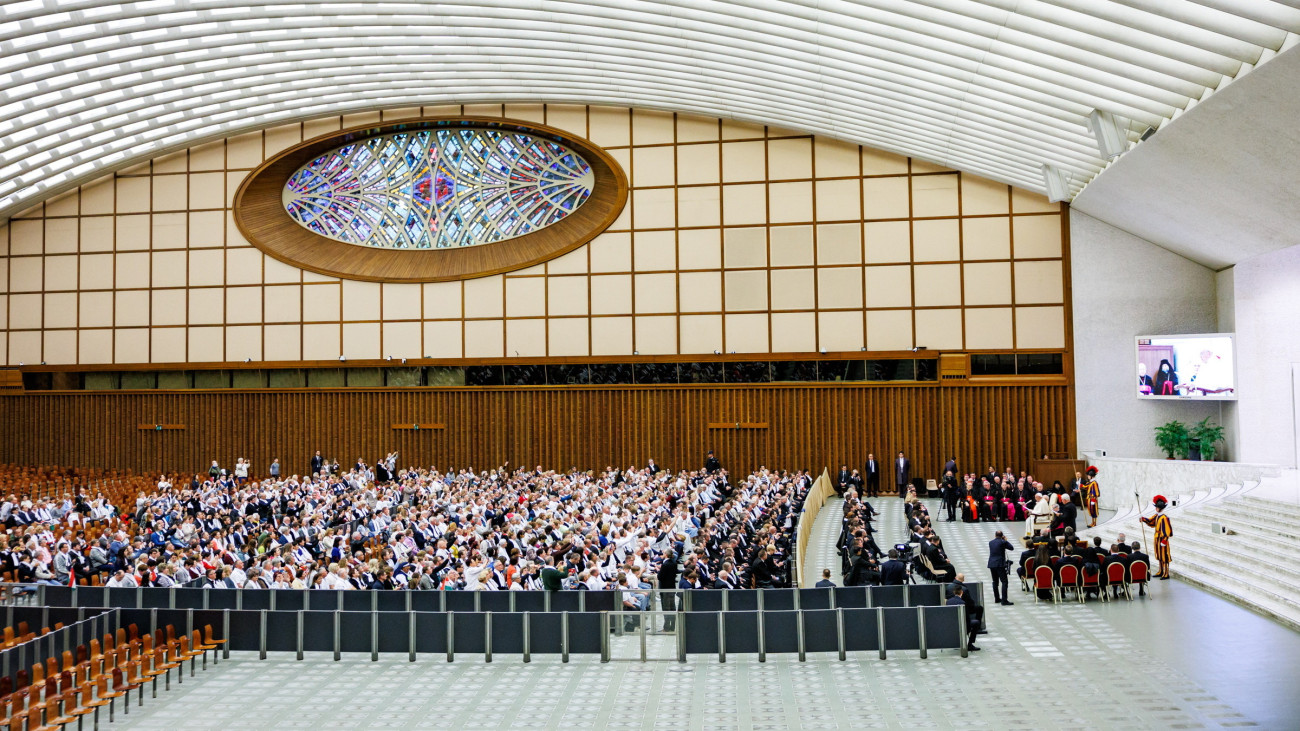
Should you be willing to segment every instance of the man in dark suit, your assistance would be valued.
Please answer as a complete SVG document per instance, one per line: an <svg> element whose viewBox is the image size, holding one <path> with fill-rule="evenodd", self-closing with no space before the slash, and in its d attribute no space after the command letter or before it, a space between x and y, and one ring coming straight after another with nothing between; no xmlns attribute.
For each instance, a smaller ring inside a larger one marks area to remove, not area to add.
<svg viewBox="0 0 1300 731"><path fill-rule="evenodd" d="M651 475L657 475L657 473L661 471L661 468L656 464L654 459L649 459L648 463L647 470Z"/></svg>
<svg viewBox="0 0 1300 731"><path fill-rule="evenodd" d="M1135 541L1131 544L1132 550L1127 559L1127 566L1131 567L1132 563L1140 561L1145 562L1149 567L1151 562L1149 556L1140 550L1141 542ZM1145 596L1145 585L1140 585L1140 596ZM1150 572L1148 569L1148 576L1150 576Z"/></svg>
<svg viewBox="0 0 1300 731"><path fill-rule="evenodd" d="M987 564L991 574L991 581L996 603L1006 606L1014 605L1009 600L1008 586L1009 582L1008 575L1009 562L1006 557L1006 551L1014 550L1014 546L1006 540L1002 531L996 531L994 539L990 541L989 546L990 553Z"/></svg>
<svg viewBox="0 0 1300 731"><path fill-rule="evenodd" d="M837 585L831 580L831 573L829 569L823 569L822 574L822 578L815 584L815 588L833 588Z"/></svg>
<svg viewBox="0 0 1300 731"><path fill-rule="evenodd" d="M946 606L960 606L967 605L965 586L958 584L954 584L954 588L953 595L948 598L946 602ZM968 651L978 651L981 649L974 644L976 635L978 634L978 623L969 613L969 606L967 606L968 612L967 616L968 628Z"/></svg>
<svg viewBox="0 0 1300 731"><path fill-rule="evenodd" d="M909 484L911 479L910 460L905 457L903 451L899 451L894 464L895 480L899 498L906 497L906 489Z"/></svg>
<svg viewBox="0 0 1300 731"><path fill-rule="evenodd" d="M955 522L957 507L959 499L959 486L954 472L949 471L945 473L941 487L941 495L947 514L946 522Z"/></svg>
<svg viewBox="0 0 1300 731"><path fill-rule="evenodd" d="M837 494L843 495L846 489L850 473L847 465L842 465L839 471L835 487Z"/></svg>
<svg viewBox="0 0 1300 731"><path fill-rule="evenodd" d="M319 473L323 464L323 460L320 451L316 451L314 456L311 459L311 474L315 474Z"/></svg>
<svg viewBox="0 0 1300 731"><path fill-rule="evenodd" d="M933 533L924 549L924 556L929 560L931 567L935 574L936 580L950 580L955 574L955 569L945 556L939 545L939 537Z"/></svg>
<svg viewBox="0 0 1300 731"><path fill-rule="evenodd" d="M1114 550L1117 552L1127 554L1131 554L1134 549L1126 541L1126 535L1123 533L1118 534Z"/></svg>
<svg viewBox="0 0 1300 731"><path fill-rule="evenodd" d="M956 475L957 473L957 463L954 457L949 457L943 468L943 472L947 473L950 472Z"/></svg>
<svg viewBox="0 0 1300 731"><path fill-rule="evenodd" d="M881 584L886 586L891 585L903 585L907 579L906 565L899 558L899 552L895 549L891 549L888 553L888 559L881 567Z"/></svg>
<svg viewBox="0 0 1300 731"><path fill-rule="evenodd" d="M709 450L707 453L704 467L706 472L712 474L721 470L721 466L720 462L715 456L713 451Z"/></svg>
<svg viewBox="0 0 1300 731"><path fill-rule="evenodd" d="M869 454L865 466L864 474L866 485L866 491L868 496L873 497L877 497L879 492L880 474L880 465L874 458L874 454Z"/></svg>

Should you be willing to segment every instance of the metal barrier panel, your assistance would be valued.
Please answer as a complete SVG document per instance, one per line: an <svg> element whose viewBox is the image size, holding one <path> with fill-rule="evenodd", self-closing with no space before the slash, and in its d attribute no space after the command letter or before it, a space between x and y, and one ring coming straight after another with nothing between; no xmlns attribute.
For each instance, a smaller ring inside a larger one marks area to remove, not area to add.
<svg viewBox="0 0 1300 731"><path fill-rule="evenodd" d="M241 600L242 604L241 608L245 610L256 610L271 609L271 592L264 589L251 589L249 590L240 590L242 594ZM277 605L276 610L282 609Z"/></svg>
<svg viewBox="0 0 1300 731"><path fill-rule="evenodd" d="M894 608L907 606L906 595L910 587L902 586L873 586L869 590L872 607L887 607Z"/></svg>
<svg viewBox="0 0 1300 731"><path fill-rule="evenodd" d="M885 625L886 650L920 650L920 639L917 615L917 609L911 608L888 607L883 610Z"/></svg>
<svg viewBox="0 0 1300 731"><path fill-rule="evenodd" d="M686 654L710 654L717 653L719 648L717 615L714 613L693 612L682 615L682 630L684 634L684 645Z"/></svg>
<svg viewBox="0 0 1300 731"><path fill-rule="evenodd" d="M549 592L549 612L577 612L581 610L588 599L594 599L597 604L601 603L602 599L598 594L609 594L612 598L613 592L595 592L578 590L580 591L565 591ZM613 608L612 602L608 609Z"/></svg>
<svg viewBox="0 0 1300 731"><path fill-rule="evenodd" d="M864 608L868 607L867 587L838 587L833 589L834 597L834 606L838 608Z"/></svg>
<svg viewBox="0 0 1300 731"><path fill-rule="evenodd" d="M189 617L188 610L158 609L152 612L156 624L153 628L165 628L170 625L174 628L175 635L178 639L183 635L187 635L191 630L187 624Z"/></svg>
<svg viewBox="0 0 1300 731"><path fill-rule="evenodd" d="M360 591L352 590L342 592L342 605L341 609L346 612L367 612L372 611L374 604L374 592L363 590Z"/></svg>
<svg viewBox="0 0 1300 731"><path fill-rule="evenodd" d="M759 653L758 620L758 612L752 611L737 612L733 611L725 613L725 649L728 654L737 653Z"/></svg>
<svg viewBox="0 0 1300 731"><path fill-rule="evenodd" d="M926 606L936 607L943 606L946 599L946 584L917 584L908 587L908 605L913 607Z"/></svg>
<svg viewBox="0 0 1300 731"><path fill-rule="evenodd" d="M806 589L798 589L799 601L799 607L804 610L815 609L832 609L832 604L833 590L828 588L810 588Z"/></svg>
<svg viewBox="0 0 1300 731"><path fill-rule="evenodd" d="M766 611L794 610L796 608L795 603L795 589L783 588L781 589L760 589L762 600L762 608Z"/></svg>
<svg viewBox="0 0 1300 731"><path fill-rule="evenodd" d="M204 591L208 597L207 602L207 608L212 609L238 609L238 601L237 591L232 589L205 589Z"/></svg>
<svg viewBox="0 0 1300 731"><path fill-rule="evenodd" d="M545 592L531 591L517 591L509 593L514 597L515 607L515 611L524 612L542 612L546 611L545 596Z"/></svg>
<svg viewBox="0 0 1300 731"><path fill-rule="evenodd" d="M766 653L795 653L799 651L798 622L798 611L790 610L763 611L763 627L764 649ZM730 615L727 624L731 626ZM729 641L728 650L732 649Z"/></svg>
<svg viewBox="0 0 1300 731"><path fill-rule="evenodd" d="M839 650L838 638L837 617L836 609L816 609L812 610L802 609L805 632L805 652L834 652Z"/></svg>
<svg viewBox="0 0 1300 731"><path fill-rule="evenodd" d="M462 591L451 591L443 593L446 603L446 611L451 612L476 612L475 595L478 592Z"/></svg>
<svg viewBox="0 0 1300 731"><path fill-rule="evenodd" d="M441 601L443 592L439 591L416 591L411 594L412 606L412 611L423 612L441 612Z"/></svg>
<svg viewBox="0 0 1300 731"><path fill-rule="evenodd" d="M72 599L72 595L75 590L73 588L65 586L47 586L45 590L45 603L49 606L60 606L64 607L73 606ZM98 606L94 604L81 604L81 606Z"/></svg>
<svg viewBox="0 0 1300 731"><path fill-rule="evenodd" d="M522 614L505 612L493 614L491 625L491 647L493 655L500 654L522 655L524 651L524 623Z"/></svg>
<svg viewBox="0 0 1300 731"><path fill-rule="evenodd" d="M332 652L334 648L333 634L335 613L331 611L303 611L304 641L304 650L312 652Z"/></svg>
<svg viewBox="0 0 1300 731"><path fill-rule="evenodd" d="M204 590L193 588L178 588L175 593L176 607L190 609L200 609L204 608Z"/></svg>
<svg viewBox="0 0 1300 731"><path fill-rule="evenodd" d="M107 588L102 587L78 587L75 591L75 605L87 607L101 607L110 606L107 602Z"/></svg>
<svg viewBox="0 0 1300 731"><path fill-rule="evenodd" d="M480 593L479 599L480 603L480 610L486 612L499 612L503 613L511 611L511 595L520 592L497 591L486 591ZM494 652L496 648L494 644Z"/></svg>
<svg viewBox="0 0 1300 731"><path fill-rule="evenodd" d="M377 593L377 610L381 612L405 612L407 609L408 596L413 592L405 591L381 591Z"/></svg>
<svg viewBox="0 0 1300 731"><path fill-rule="evenodd" d="M568 613L569 632L568 630L569 645L568 650L570 654L600 654L601 648L601 633L606 630L602 625L600 613L595 612ZM536 639L537 633L533 632L532 637Z"/></svg>
<svg viewBox="0 0 1300 731"><path fill-rule="evenodd" d="M170 608L172 592L168 589L151 587L142 589L140 593L140 606L146 608Z"/></svg>
<svg viewBox="0 0 1300 731"><path fill-rule="evenodd" d="M277 611L297 611L306 609L307 597L307 590L285 589L274 589L269 592L272 596L272 600Z"/></svg>
<svg viewBox="0 0 1300 731"><path fill-rule="evenodd" d="M137 593L135 588L112 588L107 590L107 598L108 606L123 608L132 608L136 607L137 599Z"/></svg>
<svg viewBox="0 0 1300 731"><path fill-rule="evenodd" d="M373 614L368 611L341 612L341 652L364 652L369 653L372 649L371 638Z"/></svg>
<svg viewBox="0 0 1300 731"><path fill-rule="evenodd" d="M983 582L972 582L964 584L975 604L979 606L984 606L983 595ZM987 611L980 625L981 629L987 629Z"/></svg>
<svg viewBox="0 0 1300 731"><path fill-rule="evenodd" d="M458 654L483 654L486 650L486 629L487 615L483 613L465 612L457 614L454 620L454 651Z"/></svg>
<svg viewBox="0 0 1300 731"><path fill-rule="evenodd" d="M309 590L307 593L307 608L311 610L328 611L336 611L341 609L339 595L345 592L321 590Z"/></svg>
<svg viewBox="0 0 1300 731"><path fill-rule="evenodd" d="M961 626L961 607L951 606L927 607L925 611L925 628L926 648L931 649L960 649L966 641L967 633Z"/></svg>
<svg viewBox="0 0 1300 731"><path fill-rule="evenodd" d="M879 632L876 609L853 608L843 610L845 621L845 646L847 651L874 651L879 650Z"/></svg>
<svg viewBox="0 0 1300 731"><path fill-rule="evenodd" d="M45 610L45 625L53 629L56 624L61 623L65 625L70 625L80 620L79 609L67 607L46 607Z"/></svg>
<svg viewBox="0 0 1300 731"><path fill-rule="evenodd" d="M251 610L230 610L230 635L227 644L232 651L244 651L259 650L261 637L260 626L260 612ZM219 631L219 625L214 625L214 630Z"/></svg>
<svg viewBox="0 0 1300 731"><path fill-rule="evenodd" d="M380 611L373 615L377 624L378 651L382 653L405 653L409 652L410 631L408 613L404 612L388 612ZM391 591L383 594L397 594L401 592Z"/></svg>
<svg viewBox="0 0 1300 731"><path fill-rule="evenodd" d="M582 593L582 598L585 604L583 611L588 612L615 611L620 603L618 592L606 591L588 591ZM551 611L557 611L556 607L561 605L557 605L556 601L557 595L564 592L558 592L551 595ZM567 609L567 611L576 611L576 609Z"/></svg>
<svg viewBox="0 0 1300 731"><path fill-rule="evenodd" d="M440 612L420 612L416 614L417 620L417 628L416 635L418 652L423 653L444 654L447 650L447 629L448 615Z"/></svg>
<svg viewBox="0 0 1300 731"><path fill-rule="evenodd" d="M297 641L297 632L299 611L267 611L267 643L266 647L268 651L294 651L298 650ZM304 644L306 637L306 627L304 627Z"/></svg>
<svg viewBox="0 0 1300 731"><path fill-rule="evenodd" d="M727 591L727 611L756 611L760 608L758 602L758 590L750 589L736 589ZM730 651L730 645L727 650Z"/></svg>
<svg viewBox="0 0 1300 731"><path fill-rule="evenodd" d="M723 592L716 590L692 590L687 593L686 605L691 612L715 612L723 610Z"/></svg>
<svg viewBox="0 0 1300 731"><path fill-rule="evenodd" d="M529 651L533 654L560 654L562 650L562 621L563 613L527 613L530 623L529 634ZM572 618L578 615L570 614L570 622L571 643L573 630ZM596 632L600 632L597 625Z"/></svg>

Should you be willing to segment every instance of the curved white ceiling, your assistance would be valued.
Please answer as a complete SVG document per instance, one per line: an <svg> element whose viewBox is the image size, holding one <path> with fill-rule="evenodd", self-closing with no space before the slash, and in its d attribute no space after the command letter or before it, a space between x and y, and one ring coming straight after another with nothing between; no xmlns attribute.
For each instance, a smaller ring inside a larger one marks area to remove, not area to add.
<svg viewBox="0 0 1300 731"><path fill-rule="evenodd" d="M1300 16L1295 0L983 0L443 0L432 2L239 3L228 0L162 0L119 5L93 0L29 0L0 6L0 218L91 177L200 141L274 124L361 109L455 102L552 101L662 108L801 129L917 157L1041 192L1041 164L1068 172L1075 193L1105 166L1085 122L1094 107L1128 120L1130 141L1147 127L1157 127L1215 89L1295 42Z"/></svg>

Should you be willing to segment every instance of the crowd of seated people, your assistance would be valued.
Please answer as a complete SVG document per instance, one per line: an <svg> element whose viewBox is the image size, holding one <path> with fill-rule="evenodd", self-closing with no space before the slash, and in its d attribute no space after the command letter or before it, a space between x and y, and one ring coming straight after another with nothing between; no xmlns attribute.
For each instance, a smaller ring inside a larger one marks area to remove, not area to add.
<svg viewBox="0 0 1300 731"><path fill-rule="evenodd" d="M1116 541L1107 546L1100 536L1095 536L1091 543L1076 538L1073 529L1066 529L1060 537L1041 530L1025 541L1026 549L1021 553L1017 573L1028 590L1037 591L1039 599L1052 599L1054 591L1065 588L1074 589L1083 598L1109 591L1116 597L1125 589L1124 583L1136 576L1140 597L1145 595L1145 577L1149 575L1150 557L1141 551L1141 544L1137 541L1128 542L1124 533L1119 534ZM1044 565L1052 568L1052 588L1041 586L1035 580L1035 571ZM1068 570L1078 581L1063 581L1063 574ZM1143 572L1134 572L1132 566L1138 563L1143 564ZM1111 581L1111 576L1124 577L1124 582ZM1124 571L1112 571L1111 565L1119 565Z"/></svg>
<svg viewBox="0 0 1300 731"><path fill-rule="evenodd" d="M851 486L845 493L842 528L837 545L841 557L844 586L871 585L899 585L912 581L913 572L921 573L924 578L940 582L952 581L957 573L944 550L941 537L933 530L927 506L917 498L914 489L908 489L904 505L908 535L907 539L884 552L876 542L872 521L879 513Z"/></svg>
<svg viewBox="0 0 1300 731"><path fill-rule="evenodd" d="M985 474L958 474L954 471L946 471L940 483L941 496L947 513L946 520L950 522L960 519L965 522L1024 521L1030 526L1025 535L1031 535L1034 528L1045 527L1059 516L1062 528L1066 526L1074 528L1078 510L1082 505L1080 475L1067 486L1056 480L1050 489L1022 470L1017 477L1009 466L1000 475L990 466Z"/></svg>
<svg viewBox="0 0 1300 731"><path fill-rule="evenodd" d="M402 589L449 590L732 588L789 586L793 528L813 478L806 472L758 471L734 483L714 459L707 469L670 473L654 465L590 472L499 467L488 471L395 468L396 454L390 454L373 468L360 461L346 472L321 459L314 475L249 480L246 467L228 471L217 468L188 482L161 477L156 488L121 510L101 499L70 498L63 504L32 509L13 497L0 508L8 517L0 544L0 566L21 581L66 585L93 574L112 587L181 585L238 588ZM90 540L81 528L85 521L108 519L120 528Z"/></svg>

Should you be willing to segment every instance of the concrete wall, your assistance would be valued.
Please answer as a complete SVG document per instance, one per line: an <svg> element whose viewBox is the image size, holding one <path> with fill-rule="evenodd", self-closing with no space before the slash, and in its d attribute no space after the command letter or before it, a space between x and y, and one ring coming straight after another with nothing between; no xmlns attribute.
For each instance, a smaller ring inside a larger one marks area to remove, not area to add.
<svg viewBox="0 0 1300 731"><path fill-rule="evenodd" d="M1297 466L1297 420L1292 372L1293 365L1300 363L1300 245L1255 257L1236 265L1232 274L1233 314L1237 336L1239 399L1236 405L1236 424L1239 441L1239 457L1242 461Z"/></svg>
<svg viewBox="0 0 1300 731"><path fill-rule="evenodd" d="M1071 212L1071 272L1073 288L1076 400L1079 450L1105 449L1110 457L1162 458L1153 438L1153 428L1175 418L1188 424L1209 416L1223 423L1218 403L1167 401L1139 401L1136 395L1135 336L1142 335L1217 332L1216 274L1212 270L1076 210ZM1235 459L1230 449L1221 459Z"/></svg>

